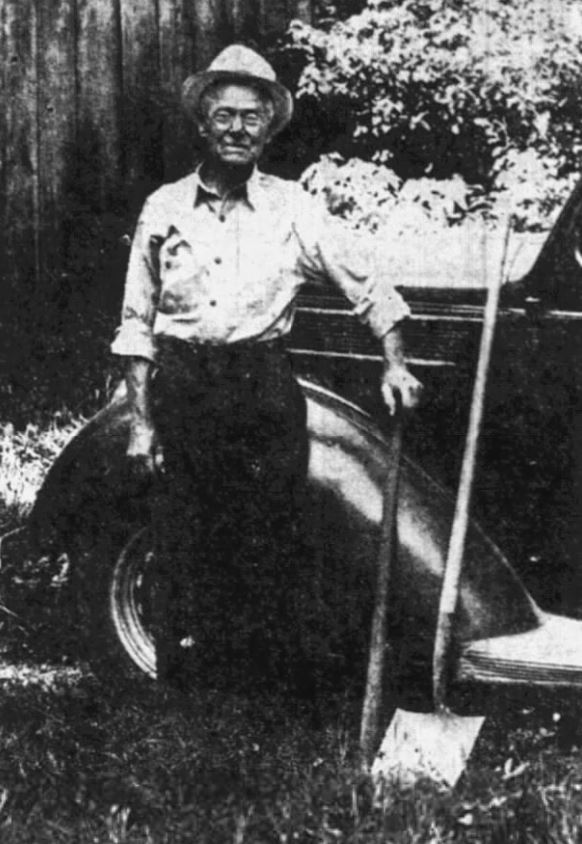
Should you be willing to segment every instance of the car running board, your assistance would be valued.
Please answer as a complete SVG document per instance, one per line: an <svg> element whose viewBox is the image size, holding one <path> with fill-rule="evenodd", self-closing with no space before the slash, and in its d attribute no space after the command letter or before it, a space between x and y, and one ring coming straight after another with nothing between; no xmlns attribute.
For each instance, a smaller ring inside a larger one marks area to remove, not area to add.
<svg viewBox="0 0 582 844"><path fill-rule="evenodd" d="M544 613L539 627L526 632L470 641L463 645L455 677L461 682L480 682L490 684L523 684L539 686L554 686L582 688L582 621L560 616Z"/></svg>

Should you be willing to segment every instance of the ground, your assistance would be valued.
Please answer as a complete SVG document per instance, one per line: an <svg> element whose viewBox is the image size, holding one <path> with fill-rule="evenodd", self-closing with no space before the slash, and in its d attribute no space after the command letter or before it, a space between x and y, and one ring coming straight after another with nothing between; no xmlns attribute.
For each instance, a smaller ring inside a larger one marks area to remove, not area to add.
<svg viewBox="0 0 582 844"><path fill-rule="evenodd" d="M65 607L58 583L49 584L29 570L24 578L4 589L19 618L1 608L0 717L0 839L4 844L56 842L162 844L336 842L365 844L395 842L574 842L582 839L582 767L576 745L568 744L560 724L570 712L562 698L498 708L496 716L487 719L463 778L452 793L432 783L420 783L415 790L389 790L379 804L369 779L361 770L358 753L358 731L361 701L337 689L327 693L316 708L273 687L259 691L201 688L187 697L169 697L148 681L130 686L119 676L104 685L58 636Z"/></svg>

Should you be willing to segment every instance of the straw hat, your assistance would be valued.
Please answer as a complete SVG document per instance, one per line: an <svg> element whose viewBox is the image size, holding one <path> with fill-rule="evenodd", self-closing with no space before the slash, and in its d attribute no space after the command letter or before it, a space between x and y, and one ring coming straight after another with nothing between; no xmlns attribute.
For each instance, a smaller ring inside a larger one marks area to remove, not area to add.
<svg viewBox="0 0 582 844"><path fill-rule="evenodd" d="M275 72L270 64L253 50L242 45L231 45L218 54L207 69L189 76L182 85L182 103L186 111L192 116L196 116L199 112L200 99L210 84L217 82L231 82L241 84L250 83L267 92L274 105L275 112L271 129L274 134L282 130L290 120L293 112L293 103L291 92L277 81Z"/></svg>

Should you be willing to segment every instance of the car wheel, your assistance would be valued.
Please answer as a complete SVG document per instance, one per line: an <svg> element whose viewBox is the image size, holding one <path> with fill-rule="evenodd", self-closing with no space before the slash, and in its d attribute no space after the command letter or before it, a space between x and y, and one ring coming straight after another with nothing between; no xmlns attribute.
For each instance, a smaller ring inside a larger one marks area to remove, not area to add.
<svg viewBox="0 0 582 844"><path fill-rule="evenodd" d="M156 679L156 664L153 634L154 588L153 555L151 533L147 528L134 525L120 528L108 534L95 544L84 540L84 548L79 545L71 553L73 568L73 584L83 656L88 660L96 674L109 682L116 677L125 680Z"/></svg>

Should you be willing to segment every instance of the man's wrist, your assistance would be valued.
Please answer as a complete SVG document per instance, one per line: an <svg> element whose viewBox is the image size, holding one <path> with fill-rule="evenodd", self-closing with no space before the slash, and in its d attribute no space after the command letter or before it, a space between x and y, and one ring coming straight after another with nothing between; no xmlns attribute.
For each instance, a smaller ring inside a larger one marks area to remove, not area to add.
<svg viewBox="0 0 582 844"><path fill-rule="evenodd" d="M386 369L402 367L406 366L403 343L401 333L399 327L395 326L382 338L384 363Z"/></svg>
<svg viewBox="0 0 582 844"><path fill-rule="evenodd" d="M150 416L138 410L134 409L131 414L130 427L141 430L147 430L152 429L153 431L154 425Z"/></svg>
<svg viewBox="0 0 582 844"><path fill-rule="evenodd" d="M131 421L130 425L128 449L133 452L139 453L152 451L155 439L155 430L151 421L140 418L141 419Z"/></svg>

